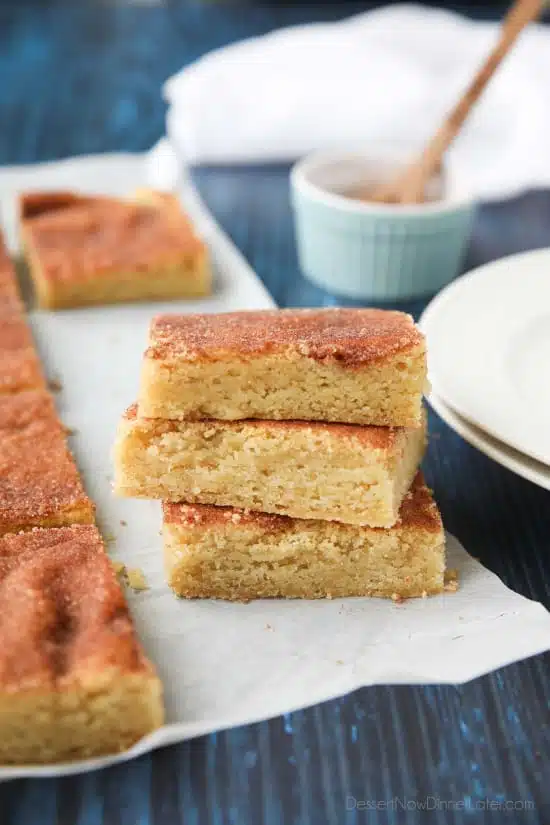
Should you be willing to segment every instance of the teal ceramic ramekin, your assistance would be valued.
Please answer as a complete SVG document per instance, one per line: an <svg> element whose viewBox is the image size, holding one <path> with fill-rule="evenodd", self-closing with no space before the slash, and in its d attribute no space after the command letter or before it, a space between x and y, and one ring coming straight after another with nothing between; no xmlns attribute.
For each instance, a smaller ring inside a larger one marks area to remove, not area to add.
<svg viewBox="0 0 550 825"><path fill-rule="evenodd" d="M353 298L377 301L408 299L430 295L438 291L459 273L470 234L476 204L449 163L442 175L430 182L427 203L404 206L364 202L345 195L358 186L367 186L387 180L396 175L405 163L396 154L355 151L316 152L294 165L291 174L291 192L300 265L305 276L326 290Z"/></svg>

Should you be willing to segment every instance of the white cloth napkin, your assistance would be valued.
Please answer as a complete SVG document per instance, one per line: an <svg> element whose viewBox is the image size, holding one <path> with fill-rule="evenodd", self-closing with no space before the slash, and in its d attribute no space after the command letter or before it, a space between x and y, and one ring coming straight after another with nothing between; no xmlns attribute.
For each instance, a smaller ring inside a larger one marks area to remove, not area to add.
<svg viewBox="0 0 550 825"><path fill-rule="evenodd" d="M178 155L189 163L244 163L295 159L311 150L349 144L395 144L414 151L430 136L498 37L496 24L472 22L456 14L415 5L400 5L366 13L336 24L316 24L285 29L214 51L168 80L164 90L168 103L167 136ZM476 195L484 199L508 197L529 187L550 185L550 28L535 24L524 33L490 85L452 151L456 165L464 171Z"/></svg>

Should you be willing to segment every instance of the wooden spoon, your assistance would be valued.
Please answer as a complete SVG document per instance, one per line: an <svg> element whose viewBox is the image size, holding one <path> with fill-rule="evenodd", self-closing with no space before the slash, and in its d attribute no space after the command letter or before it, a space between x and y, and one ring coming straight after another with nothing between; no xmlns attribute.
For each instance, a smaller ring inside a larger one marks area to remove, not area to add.
<svg viewBox="0 0 550 825"><path fill-rule="evenodd" d="M435 134L425 147L419 158L410 165L393 181L375 186L365 193L365 200L376 202L411 204L423 202L428 181L439 171L443 155L460 130L470 111L478 99L503 59L509 51L524 28L539 16L545 4L544 0L516 0L503 22L499 41L490 55L458 102Z"/></svg>

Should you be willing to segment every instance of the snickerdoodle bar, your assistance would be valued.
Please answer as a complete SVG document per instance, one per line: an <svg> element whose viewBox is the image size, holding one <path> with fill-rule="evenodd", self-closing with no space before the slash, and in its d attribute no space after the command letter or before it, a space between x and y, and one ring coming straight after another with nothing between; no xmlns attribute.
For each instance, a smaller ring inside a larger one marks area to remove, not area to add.
<svg viewBox="0 0 550 825"><path fill-rule="evenodd" d="M251 599L276 597L305 598L360 596L382 596L397 599L438 593L444 589L445 541L440 515L420 472L401 505L399 521L390 529L353 526L336 522L294 519L288 517L214 506L165 503L163 528L165 561L168 582L177 595L191 598L215 598L246 601Z"/></svg>
<svg viewBox="0 0 550 825"><path fill-rule="evenodd" d="M396 523L401 502L414 477L425 448L425 416L421 427L410 429L294 421L184 421L143 418L135 407L129 409L120 424L115 450L115 490L119 495L232 506L308 519L336 520L353 524L389 527Z"/></svg>
<svg viewBox="0 0 550 825"><path fill-rule="evenodd" d="M163 723L162 689L160 681L138 642L126 602L96 527L80 526L35 530L0 537L0 764L47 763L79 759L123 751Z"/></svg>
<svg viewBox="0 0 550 825"><path fill-rule="evenodd" d="M139 403L142 416L163 418L236 420L251 418L274 420L308 420L371 425L420 427L422 419L422 396L426 383L426 357L424 337L409 315L399 312L370 309L333 309L254 311L207 315L160 316L153 321L147 350L143 362Z"/></svg>
<svg viewBox="0 0 550 825"><path fill-rule="evenodd" d="M52 309L97 304L203 296L211 292L211 275L206 246L197 235L175 196L144 189L132 200L87 196L69 192L50 193L46 192L28 193L21 198L21 236L39 306Z"/></svg>

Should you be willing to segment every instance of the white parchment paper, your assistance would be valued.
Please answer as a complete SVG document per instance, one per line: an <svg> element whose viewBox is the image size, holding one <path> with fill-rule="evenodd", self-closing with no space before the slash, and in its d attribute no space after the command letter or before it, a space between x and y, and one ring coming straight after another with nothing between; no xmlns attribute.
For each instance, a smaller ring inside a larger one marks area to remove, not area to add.
<svg viewBox="0 0 550 825"><path fill-rule="evenodd" d="M272 305L260 284L189 191L184 196L215 252L219 290L211 300L186 304L132 305L60 312L33 312L32 327L49 376L60 379L63 388L56 398L62 420L77 432L70 439L88 489L97 504L100 525L113 558L143 569L150 589L128 596L140 636L166 687L167 724L123 755L66 765L0 768L0 778L61 775L111 764L163 745L226 727L248 723L332 698L362 686L383 683L464 682L499 666L550 649L550 614L540 605L509 591L500 580L471 558L454 538L449 537L449 566L459 569L461 586L457 593L397 605L383 600L354 599L312 602L259 601L246 605L207 601L176 600L165 585L162 566L160 502L117 499L111 494L111 450L119 415L136 397L140 364L150 318L158 311L194 311L260 307ZM126 192L141 183L142 160L127 157L86 159L29 170L0 171L3 216L9 221L14 187L77 186L94 191Z"/></svg>

